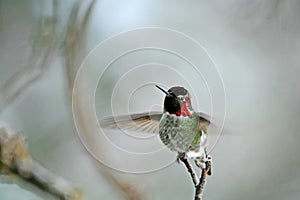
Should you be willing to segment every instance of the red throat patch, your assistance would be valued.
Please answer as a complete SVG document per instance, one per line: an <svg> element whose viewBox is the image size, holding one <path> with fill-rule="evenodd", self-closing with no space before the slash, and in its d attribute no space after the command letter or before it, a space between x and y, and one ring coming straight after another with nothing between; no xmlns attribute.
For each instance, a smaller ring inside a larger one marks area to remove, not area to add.
<svg viewBox="0 0 300 200"><path fill-rule="evenodd" d="M175 112L176 116L181 116L181 110L179 110Z"/></svg>
<svg viewBox="0 0 300 200"><path fill-rule="evenodd" d="M181 116L187 116L191 118L192 118L192 115L187 107L185 103L182 103L181 106Z"/></svg>

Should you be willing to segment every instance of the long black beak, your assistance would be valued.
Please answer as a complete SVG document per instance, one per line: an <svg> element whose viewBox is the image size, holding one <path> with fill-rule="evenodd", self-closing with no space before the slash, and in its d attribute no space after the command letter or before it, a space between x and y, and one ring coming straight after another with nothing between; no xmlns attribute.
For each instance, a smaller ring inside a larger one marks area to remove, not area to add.
<svg viewBox="0 0 300 200"><path fill-rule="evenodd" d="M159 86L158 85L154 85L168 96L170 96L170 94Z"/></svg>

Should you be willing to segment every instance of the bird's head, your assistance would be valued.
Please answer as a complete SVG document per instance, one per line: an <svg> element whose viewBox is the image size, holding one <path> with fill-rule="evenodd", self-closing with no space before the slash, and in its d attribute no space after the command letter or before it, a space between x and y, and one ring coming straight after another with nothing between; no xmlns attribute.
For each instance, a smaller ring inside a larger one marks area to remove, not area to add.
<svg viewBox="0 0 300 200"><path fill-rule="evenodd" d="M155 86L166 94L166 96L164 100L164 110L170 113L171 114L175 114L178 116L185 116L192 117L193 110L192 108L190 95L189 93L184 87L178 86L173 87L166 91L159 86Z"/></svg>

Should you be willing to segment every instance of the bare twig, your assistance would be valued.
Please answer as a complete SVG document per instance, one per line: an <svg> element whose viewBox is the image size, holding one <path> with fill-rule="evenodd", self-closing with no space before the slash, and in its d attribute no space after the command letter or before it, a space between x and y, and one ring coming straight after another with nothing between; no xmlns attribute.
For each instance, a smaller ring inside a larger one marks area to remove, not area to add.
<svg viewBox="0 0 300 200"><path fill-rule="evenodd" d="M212 160L211 156L208 156L206 161L205 164L206 167L201 171L201 175L199 179L199 182L197 176L192 166L189 162L185 154L183 154L178 156L180 160L184 163L192 179L196 190L195 191L195 200L202 200L203 192L204 192L204 188L206 181L206 177L211 175L211 168Z"/></svg>
<svg viewBox="0 0 300 200"><path fill-rule="evenodd" d="M211 156L208 156L207 158L206 165L206 166L203 170L202 168L201 176L199 180L199 184L196 187L195 196L195 200L202 200L203 192L204 192L204 188L206 181L206 179L207 175L211 175L211 164L212 160Z"/></svg>
<svg viewBox="0 0 300 200"><path fill-rule="evenodd" d="M192 179L195 186L198 184L198 178L192 166L189 162L185 154L184 155L179 157L180 159L185 165L187 169L190 174Z"/></svg>
<svg viewBox="0 0 300 200"><path fill-rule="evenodd" d="M0 156L1 176L12 177L11 174L19 176L23 179L32 184L37 186L41 189L59 198L67 200L78 200L82 199L82 195L80 191L69 184L66 180L61 177L56 175L45 168L33 159L28 152L24 137L20 134L16 134L13 130L6 128L0 128ZM12 179L16 180L15 178Z"/></svg>

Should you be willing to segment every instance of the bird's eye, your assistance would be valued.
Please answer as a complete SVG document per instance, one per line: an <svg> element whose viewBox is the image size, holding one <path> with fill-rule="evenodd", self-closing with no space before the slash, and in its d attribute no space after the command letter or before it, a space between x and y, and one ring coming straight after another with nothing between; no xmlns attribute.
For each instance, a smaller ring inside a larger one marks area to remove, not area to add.
<svg viewBox="0 0 300 200"><path fill-rule="evenodd" d="M184 102L185 100L185 98L181 96L177 98L180 100L178 101Z"/></svg>

